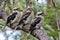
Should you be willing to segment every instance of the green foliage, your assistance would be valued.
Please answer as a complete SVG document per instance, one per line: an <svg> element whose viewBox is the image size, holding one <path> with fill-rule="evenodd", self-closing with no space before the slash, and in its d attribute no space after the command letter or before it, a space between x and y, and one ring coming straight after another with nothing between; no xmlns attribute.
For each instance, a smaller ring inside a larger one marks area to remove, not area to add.
<svg viewBox="0 0 60 40"><path fill-rule="evenodd" d="M56 26L56 18L55 11L52 9L46 9L46 12L47 16L45 18L46 24L48 24L52 26Z"/></svg>
<svg viewBox="0 0 60 40"><path fill-rule="evenodd" d="M0 20L0 30L2 30L3 26L4 28L5 21L1 19Z"/></svg>
<svg viewBox="0 0 60 40"><path fill-rule="evenodd" d="M47 16L45 16L45 25L49 25L46 27L47 26L43 27L47 30L48 35L54 37L54 38L58 37L57 25L56 27L57 23L56 25L56 13L54 9L55 8L49 8L51 9L46 9L46 12Z"/></svg>

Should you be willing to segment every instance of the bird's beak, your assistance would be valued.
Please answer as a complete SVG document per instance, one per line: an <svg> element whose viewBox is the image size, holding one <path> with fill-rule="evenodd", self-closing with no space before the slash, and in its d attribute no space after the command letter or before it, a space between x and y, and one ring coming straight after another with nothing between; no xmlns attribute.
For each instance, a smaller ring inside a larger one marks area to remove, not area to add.
<svg viewBox="0 0 60 40"><path fill-rule="evenodd" d="M45 14L43 14L43 16L48 16Z"/></svg>

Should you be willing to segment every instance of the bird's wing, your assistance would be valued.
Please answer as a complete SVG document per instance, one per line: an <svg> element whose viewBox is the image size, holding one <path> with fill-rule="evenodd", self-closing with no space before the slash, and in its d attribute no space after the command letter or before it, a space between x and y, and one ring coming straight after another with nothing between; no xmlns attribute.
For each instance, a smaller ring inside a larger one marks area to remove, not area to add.
<svg viewBox="0 0 60 40"><path fill-rule="evenodd" d="M12 14L8 16L7 21L7 25L11 20L15 20L14 19L16 15L17 14Z"/></svg>
<svg viewBox="0 0 60 40"><path fill-rule="evenodd" d="M27 13L23 15L21 19L24 20L26 20L29 16L31 13Z"/></svg>
<svg viewBox="0 0 60 40"><path fill-rule="evenodd" d="M30 15L25 22L26 23L31 23L32 21L35 17L34 18L34 13L32 11Z"/></svg>
<svg viewBox="0 0 60 40"><path fill-rule="evenodd" d="M36 17L31 24L32 26L36 26L41 20L41 18L40 17Z"/></svg>
<svg viewBox="0 0 60 40"><path fill-rule="evenodd" d="M11 15L9 16L8 16L6 24L8 24L9 23L11 19Z"/></svg>
<svg viewBox="0 0 60 40"><path fill-rule="evenodd" d="M22 22L23 24L27 19L31 13L25 13L27 14L23 14L20 21L19 22L19 26Z"/></svg>

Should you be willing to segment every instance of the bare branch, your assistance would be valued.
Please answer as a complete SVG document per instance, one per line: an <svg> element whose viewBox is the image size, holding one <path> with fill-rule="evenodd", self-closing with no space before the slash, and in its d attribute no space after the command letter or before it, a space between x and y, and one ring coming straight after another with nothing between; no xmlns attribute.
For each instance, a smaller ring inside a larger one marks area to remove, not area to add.
<svg viewBox="0 0 60 40"><path fill-rule="evenodd" d="M57 6L54 0L52 0L52 3L55 9L56 15L56 21L58 29L59 30L60 25L60 21L59 17L58 10Z"/></svg>
<svg viewBox="0 0 60 40"><path fill-rule="evenodd" d="M41 29L37 29L37 28L33 31L32 31L31 35L32 35L40 40L49 40L49 38L45 31ZM23 26L19 25L21 26L17 26L19 27L15 30L22 30L28 33L32 30L30 30L31 25L29 23ZM14 23L10 28L15 29L15 26L19 24L18 23Z"/></svg>
<svg viewBox="0 0 60 40"><path fill-rule="evenodd" d="M58 12L58 10L55 0L52 0L52 3L55 9L56 15L56 21L59 33L59 38L58 39L60 40L60 20Z"/></svg>
<svg viewBox="0 0 60 40"><path fill-rule="evenodd" d="M36 29L35 31L34 29L33 35L39 39L40 40L49 40L49 38L45 32L43 31L45 30L40 29Z"/></svg>
<svg viewBox="0 0 60 40"><path fill-rule="evenodd" d="M4 8L6 4L6 0L3 0L3 1L0 7L0 18L4 19L6 22L7 18L7 14L4 9Z"/></svg>
<svg viewBox="0 0 60 40"><path fill-rule="evenodd" d="M5 19L3 20L7 21L7 15L8 17L7 13L3 10L0 10L0 18Z"/></svg>

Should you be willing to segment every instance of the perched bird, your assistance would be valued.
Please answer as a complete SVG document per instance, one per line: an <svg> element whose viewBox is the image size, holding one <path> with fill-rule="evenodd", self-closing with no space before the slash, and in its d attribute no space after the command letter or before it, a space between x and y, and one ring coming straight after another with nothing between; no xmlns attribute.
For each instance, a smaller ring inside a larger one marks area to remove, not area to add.
<svg viewBox="0 0 60 40"><path fill-rule="evenodd" d="M16 28L18 31L20 26L21 28L25 23L25 22L30 15L31 13L31 8L27 8L26 11L25 9L23 13L25 14L21 14L23 15L18 19L20 19L17 25L16 24ZM14 30L14 27L13 28Z"/></svg>
<svg viewBox="0 0 60 40"><path fill-rule="evenodd" d="M31 14L30 15L25 22L25 25L27 23L31 23L32 19L34 19L35 18L34 13L34 9L31 7L27 7L31 9Z"/></svg>
<svg viewBox="0 0 60 40"><path fill-rule="evenodd" d="M14 13L8 17L7 20L6 24L10 23L13 19L14 21L15 16L16 18L17 13Z"/></svg>
<svg viewBox="0 0 60 40"><path fill-rule="evenodd" d="M20 20L18 25L23 24L24 24L30 15L32 10L33 9L29 8L23 13L26 13L22 15L21 20Z"/></svg>
<svg viewBox="0 0 60 40"><path fill-rule="evenodd" d="M41 26L42 21L43 22L45 14L42 12L37 12L36 18L32 20L34 21L31 22L31 25L30 30L32 31L36 28L40 28Z"/></svg>
<svg viewBox="0 0 60 40"><path fill-rule="evenodd" d="M12 22L12 23L17 22L19 22L23 14L23 11L18 8L14 8L13 13L16 12L17 12L17 14L15 18Z"/></svg>
<svg viewBox="0 0 60 40"><path fill-rule="evenodd" d="M22 26L22 28L23 28L27 31L29 31L29 35L31 33L37 28L39 29L42 25L42 21L43 23L44 21L43 22L45 14L42 12L37 12L35 20L34 18L31 23L27 23Z"/></svg>
<svg viewBox="0 0 60 40"><path fill-rule="evenodd" d="M17 15L21 16L21 12L20 14L21 10L18 8L14 8L11 15L8 16L7 20L6 25L11 25L11 23L15 22L17 17Z"/></svg>

